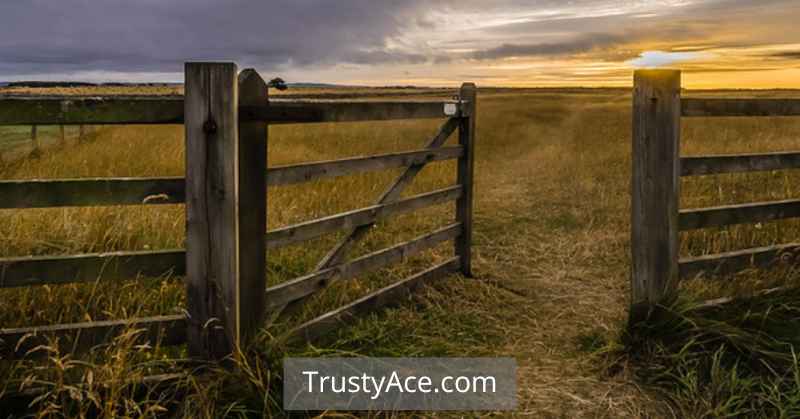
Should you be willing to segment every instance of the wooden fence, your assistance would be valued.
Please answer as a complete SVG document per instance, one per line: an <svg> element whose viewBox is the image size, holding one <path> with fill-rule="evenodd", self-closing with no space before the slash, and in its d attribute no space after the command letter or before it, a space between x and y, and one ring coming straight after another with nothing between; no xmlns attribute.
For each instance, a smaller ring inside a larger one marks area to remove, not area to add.
<svg viewBox="0 0 800 419"><path fill-rule="evenodd" d="M136 97L78 98L48 97L0 99L0 125L185 124L186 177L124 178L0 181L0 209L125 205L186 204L186 249L120 252L66 256L0 258L0 288L126 279L171 274L185 277L187 292L186 314L146 318L0 330L0 357L17 358L54 336L70 343L78 352L89 349L127 328L144 329L143 339L167 345L187 344L190 357L215 360L227 356L263 325L265 315L296 303L338 281L393 264L445 241L454 241L454 256L440 264L300 326L290 335L290 339L308 339L323 335L356 316L392 302L421 283L456 271L471 276L471 251L476 89L473 84L463 84L458 100L446 102L351 102L269 101L265 82L253 69L238 73L235 63L187 63L185 70L185 97ZM267 168L268 124L293 124L327 122L441 118L447 120L422 150ZM406 168L373 206L267 232L267 188L390 168ZM348 261L347 252L378 220L455 200L456 206L455 223L404 243ZM266 288L266 250L298 243L330 233L344 230L350 233L322 260L312 274ZM457 185L407 198L400 195L427 163L457 159ZM443 146L454 131L459 130L457 146Z"/></svg>
<svg viewBox="0 0 800 419"><path fill-rule="evenodd" d="M679 209L680 177L800 168L800 152L680 157L681 118L686 117L727 117L800 116L800 99L681 99L681 72L672 70L644 70L635 72L633 101L632 208L631 228L632 266L631 284L632 300L631 319L644 318L650 307L673 296L678 282L704 273L717 274L730 274L754 267L768 266L787 253L798 253L800 244L789 244L754 248L690 258L679 258L679 232L714 227L800 217L800 199L753 203L697 209Z"/></svg>

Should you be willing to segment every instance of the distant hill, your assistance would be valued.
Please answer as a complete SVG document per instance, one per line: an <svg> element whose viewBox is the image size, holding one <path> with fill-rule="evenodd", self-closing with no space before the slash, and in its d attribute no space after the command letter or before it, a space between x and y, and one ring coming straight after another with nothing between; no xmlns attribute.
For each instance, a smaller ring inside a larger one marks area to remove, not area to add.
<svg viewBox="0 0 800 419"><path fill-rule="evenodd" d="M314 83L299 82L295 83L286 83L289 88L338 88L349 87L347 86L334 84L320 83Z"/></svg>
<svg viewBox="0 0 800 419"><path fill-rule="evenodd" d="M122 83L118 82L100 83L81 82L61 81L17 81L13 82L4 82L0 83L0 86L5 87L45 88L86 87L98 87L107 86L111 87L138 86L149 86L154 87L183 85L180 83Z"/></svg>

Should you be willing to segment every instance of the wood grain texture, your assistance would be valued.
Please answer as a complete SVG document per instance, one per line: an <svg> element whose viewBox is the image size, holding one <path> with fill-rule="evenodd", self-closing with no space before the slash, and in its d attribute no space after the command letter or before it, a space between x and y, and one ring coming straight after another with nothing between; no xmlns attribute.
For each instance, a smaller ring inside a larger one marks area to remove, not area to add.
<svg viewBox="0 0 800 419"><path fill-rule="evenodd" d="M83 97L76 96L42 97L0 96L0 125L82 125L145 124L182 124L184 120L184 96L103 96ZM241 120L245 122L266 122L272 124L291 124L337 122L377 121L409 119L430 119L456 117L460 115L460 110L453 115L445 114L445 105L458 105L454 102L432 101L402 102L349 101L317 101L283 100L264 105L243 106L240 110Z"/></svg>
<svg viewBox="0 0 800 419"><path fill-rule="evenodd" d="M155 277L170 275L180 276L185 274L185 254L184 250L174 250L150 251L128 251L65 256L48 256L0 258L0 288L21 287L51 284L60 284L82 282L130 280L138 276Z"/></svg>
<svg viewBox="0 0 800 419"><path fill-rule="evenodd" d="M309 240L323 235L341 230L350 229L363 225L371 224L395 215L404 214L458 199L462 193L462 189L459 185L419 195L386 204L376 205L315 220L270 231L267 235L267 247L271 249L287 246Z"/></svg>
<svg viewBox="0 0 800 419"><path fill-rule="evenodd" d="M31 137L33 149L36 150L40 148L40 143L38 137L38 133L37 126L32 124L31 129Z"/></svg>
<svg viewBox="0 0 800 419"><path fill-rule="evenodd" d="M196 358L221 359L232 353L240 341L239 297L240 293L239 204L239 183L238 86L236 65L231 63L187 63L185 70L186 195L187 235L186 239L187 295L187 307L189 315L189 325L187 333L189 355Z"/></svg>
<svg viewBox="0 0 800 419"><path fill-rule="evenodd" d="M41 179L0 181L0 209L23 208L80 207L93 206L182 204L185 200L185 179L180 177L161 177L159 178L117 178ZM455 146L438 149L405 152L285 166L280 166L266 169L266 180L270 186L285 185L341 176L368 171L374 171L447 160L455 159L463 155L462 147ZM252 180L259 183L264 181Z"/></svg>
<svg viewBox="0 0 800 419"><path fill-rule="evenodd" d="M350 158L327 161L272 167L267 170L267 182L271 186L287 185L343 176L357 173L390 169L415 165L423 165L427 163L454 159L461 156L464 148L458 147L444 147L440 149L429 149Z"/></svg>
<svg viewBox="0 0 800 419"><path fill-rule="evenodd" d="M315 270L322 271L341 263L354 244L370 231L374 224L367 224L355 228L333 247L318 264ZM377 201L376 205L384 204L395 201L400 197L402 192L424 168L427 163L423 162L408 167L384 192ZM450 118L441 126L433 138L426 145L425 149L437 149L443 146L450 136L459 126L459 118ZM299 310L306 299L302 298L294 301L287 307L281 317L286 317Z"/></svg>
<svg viewBox="0 0 800 419"><path fill-rule="evenodd" d="M434 232L395 246L360 257L350 262L341 264L268 288L267 293L267 303L268 311L273 311L281 308L286 304L302 299L327 287L334 279L343 280L352 278L365 272L375 270L402 261L406 258L433 247L442 242L456 238L461 232L461 224L453 224Z"/></svg>
<svg viewBox="0 0 800 419"><path fill-rule="evenodd" d="M368 101L359 102L278 100L271 103L266 107L244 107L240 109L241 117L246 120L256 120L267 121L272 124L293 123L355 122L360 121L379 121L409 119L432 119L452 117L459 115L446 115L445 110L445 104L456 104L452 102L437 102L427 101L405 102L394 101L390 102Z"/></svg>
<svg viewBox="0 0 800 419"><path fill-rule="evenodd" d="M681 176L695 176L768 171L792 169L800 169L800 152L777 152L775 153L739 154L683 157L680 164L681 170Z"/></svg>
<svg viewBox="0 0 800 419"><path fill-rule="evenodd" d="M183 122L184 103L181 96L139 96L127 97L123 96L105 97L67 97L0 97L0 125L68 125L95 124L99 125L122 124L179 124Z"/></svg>
<svg viewBox="0 0 800 419"><path fill-rule="evenodd" d="M440 279L460 269L460 262L458 257L454 257L429 269L374 292L347 305L309 321L291 331L286 340L289 344L300 342L313 342L343 327L353 323L361 317L385 308L401 305L416 289L425 284Z"/></svg>
<svg viewBox="0 0 800 419"><path fill-rule="evenodd" d="M81 207L90 206L134 205L179 204L185 201L185 182L183 178L175 177L166 177L162 178L107 178L42 180L0 181L0 209L21 208Z"/></svg>
<svg viewBox="0 0 800 419"><path fill-rule="evenodd" d="M267 162L268 126L263 122L239 122L238 161L238 176L239 196L238 205L239 227L238 241L240 264L239 303L238 308L239 312L242 344L253 337L263 324L265 311L266 267L266 238L264 234L267 229L267 186L266 182ZM239 73L239 106L267 106L269 101L267 84L255 70L247 69Z"/></svg>
<svg viewBox="0 0 800 419"><path fill-rule="evenodd" d="M136 332L133 343L169 346L178 345L184 343L186 339L186 315L170 315L136 319L90 322L33 327L0 329L0 359L36 358L49 355L42 350L34 351L38 347L50 346L51 339L57 339L63 354L67 352L77 354L84 353L99 345L108 343L122 333L127 331Z"/></svg>
<svg viewBox="0 0 800 419"><path fill-rule="evenodd" d="M646 316L651 306L659 303L672 294L678 278L678 208L680 184L679 180L681 85L681 75L679 71L663 70L641 70L635 72L634 81L633 119L631 248L632 252L631 294L632 300L631 321L635 322Z"/></svg>
<svg viewBox="0 0 800 419"><path fill-rule="evenodd" d="M720 206L697 209L685 209L680 211L680 230L683 231L740 224L761 222L800 217L800 200L796 199L778 201Z"/></svg>
<svg viewBox="0 0 800 419"><path fill-rule="evenodd" d="M730 275L747 269L774 266L779 263L783 263L787 266L800 263L800 242L787 244L761 247L708 255L698 257L684 258L680 259L680 278L685 279L691 279L699 275Z"/></svg>
<svg viewBox="0 0 800 419"><path fill-rule="evenodd" d="M681 100L682 116L687 117L748 117L771 116L775 117L782 116L800 116L800 99L710 99L689 98Z"/></svg>
<svg viewBox="0 0 800 419"><path fill-rule="evenodd" d="M467 83L461 86L460 98L469 108L469 117L461 117L459 124L459 143L464 149L464 155L458 160L457 173L457 183L463 186L464 192L456 203L456 221L462 224L463 232L455 244L455 253L460 259L462 274L467 277L472 277L472 236L474 189L474 164L476 129L477 103L477 88L475 84Z"/></svg>

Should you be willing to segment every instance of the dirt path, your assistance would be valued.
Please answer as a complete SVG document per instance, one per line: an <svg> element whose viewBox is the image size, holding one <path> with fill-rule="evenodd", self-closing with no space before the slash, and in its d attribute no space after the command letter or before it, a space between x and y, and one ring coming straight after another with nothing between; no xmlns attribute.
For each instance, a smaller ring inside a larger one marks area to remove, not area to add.
<svg viewBox="0 0 800 419"><path fill-rule="evenodd" d="M603 371L602 358L596 355L598 350L617 340L626 315L627 295L627 228L621 228L597 210L598 201L606 191L584 173L571 172L572 165L580 164L562 146L538 148L518 157L501 171L491 167L481 168L505 175L493 175L490 183L479 183L476 206L478 273L481 279L495 283L507 293L503 307L507 340L497 354L516 357L519 363L520 407L517 415L539 417L631 417L652 416L654 411L664 411L664 406L658 406L621 372L611 376ZM557 128L568 133L576 117L572 116Z"/></svg>

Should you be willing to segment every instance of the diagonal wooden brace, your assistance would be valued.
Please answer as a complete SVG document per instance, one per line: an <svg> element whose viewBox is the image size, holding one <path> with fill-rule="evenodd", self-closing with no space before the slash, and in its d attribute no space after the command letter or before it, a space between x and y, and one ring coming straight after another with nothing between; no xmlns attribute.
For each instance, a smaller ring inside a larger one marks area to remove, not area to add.
<svg viewBox="0 0 800 419"><path fill-rule="evenodd" d="M325 256L316 267L315 271L320 271L331 267L340 264L354 244L366 235L374 225L374 223L356 227ZM396 201L404 190L422 170L426 166L427 162L409 166L379 198L375 205L387 204ZM459 126L460 118L450 118L441 127L433 139L427 144L426 149L438 148L444 145L447 140ZM283 317L296 311L308 297L290 303L278 312Z"/></svg>

